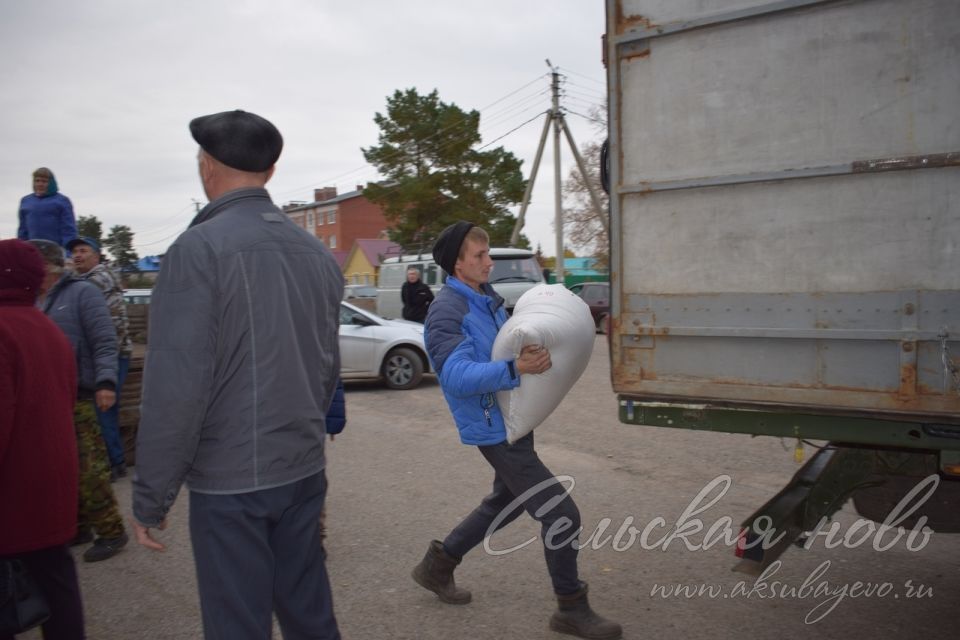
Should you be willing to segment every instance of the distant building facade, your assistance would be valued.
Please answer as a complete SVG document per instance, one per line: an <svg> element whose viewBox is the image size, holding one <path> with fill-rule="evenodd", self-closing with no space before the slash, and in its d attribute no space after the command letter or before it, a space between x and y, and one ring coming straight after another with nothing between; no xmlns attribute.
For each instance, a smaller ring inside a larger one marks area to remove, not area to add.
<svg viewBox="0 0 960 640"><path fill-rule="evenodd" d="M335 252L350 252L358 239L386 237L388 225L381 208L363 196L363 185L358 185L356 190L338 196L337 187L326 187L314 190L314 201L306 203L302 202L294 202L284 205L283 209L293 221L322 240L327 247Z"/></svg>

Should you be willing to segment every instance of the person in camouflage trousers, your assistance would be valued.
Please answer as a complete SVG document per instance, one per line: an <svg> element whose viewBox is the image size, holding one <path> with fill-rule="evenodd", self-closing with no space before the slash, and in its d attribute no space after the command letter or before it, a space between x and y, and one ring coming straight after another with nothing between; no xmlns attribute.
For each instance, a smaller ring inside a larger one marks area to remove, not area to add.
<svg viewBox="0 0 960 640"><path fill-rule="evenodd" d="M73 347L77 367L77 398L74 410L80 472L80 493L79 500L80 524L74 544L82 544L92 540L91 529L99 535L92 546L83 553L86 562L102 561L114 556L127 544L128 540L110 482L108 459L94 410L106 411L116 403L117 364L118 356L116 331L103 295L97 287L64 271L64 250L55 243L43 240L34 240L30 243L39 249L45 263L47 274L41 287L40 308L63 332Z"/></svg>
<svg viewBox="0 0 960 640"><path fill-rule="evenodd" d="M78 237L67 243L67 249L71 251L74 270L81 278L97 287L103 294L108 306L117 334L117 342L118 350L116 400L115 404L105 411L95 410L110 461L110 477L112 481L127 475L124 448L120 431L119 416L121 391L129 369L132 347L122 284L117 275L103 262L99 244L95 239L88 237Z"/></svg>
<svg viewBox="0 0 960 640"><path fill-rule="evenodd" d="M74 419L80 464L78 530L80 534L74 542L86 542L93 538L89 531L94 530L100 538L113 539L124 537L125 529L113 491L110 485L110 471L107 454L94 409L89 400L80 400L74 406Z"/></svg>

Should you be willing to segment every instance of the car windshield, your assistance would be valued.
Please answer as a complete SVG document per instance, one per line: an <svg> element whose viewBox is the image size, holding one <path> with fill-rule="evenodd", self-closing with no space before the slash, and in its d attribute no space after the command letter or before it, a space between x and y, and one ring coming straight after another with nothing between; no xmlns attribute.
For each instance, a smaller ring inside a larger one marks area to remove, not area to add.
<svg viewBox="0 0 960 640"><path fill-rule="evenodd" d="M370 318L376 314L371 314L368 316L341 303L340 312L340 325L352 325L369 326L376 323Z"/></svg>
<svg viewBox="0 0 960 640"><path fill-rule="evenodd" d="M492 284L511 281L520 282L538 282L542 281L541 271L534 257L507 257L499 258L495 257L493 267L489 281Z"/></svg>

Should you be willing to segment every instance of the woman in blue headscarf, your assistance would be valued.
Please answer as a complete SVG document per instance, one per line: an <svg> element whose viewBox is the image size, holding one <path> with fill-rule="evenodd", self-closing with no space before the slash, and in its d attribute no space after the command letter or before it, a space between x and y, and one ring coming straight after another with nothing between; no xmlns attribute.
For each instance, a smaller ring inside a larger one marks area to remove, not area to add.
<svg viewBox="0 0 960 640"><path fill-rule="evenodd" d="M39 239L48 240L64 246L78 235L72 204L67 197L59 193L57 183L52 171L42 166L33 173L33 184L34 192L22 198L19 209L19 217L18 238L22 240L32 240Z"/></svg>

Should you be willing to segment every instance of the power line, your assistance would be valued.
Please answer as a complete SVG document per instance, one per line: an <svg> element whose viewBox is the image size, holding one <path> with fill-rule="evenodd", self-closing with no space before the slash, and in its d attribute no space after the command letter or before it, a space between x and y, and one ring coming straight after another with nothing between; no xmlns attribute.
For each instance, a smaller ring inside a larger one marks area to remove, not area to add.
<svg viewBox="0 0 960 640"><path fill-rule="evenodd" d="M562 91L563 95L573 95L598 103L604 103L606 100L606 96L601 94L581 91L578 85L575 89L565 88Z"/></svg>
<svg viewBox="0 0 960 640"><path fill-rule="evenodd" d="M140 231L136 233L139 235L147 235L155 233L161 233L167 231L171 226L183 224L183 220L180 218L185 211L195 206L192 204L180 210L172 216L154 225L146 231Z"/></svg>
<svg viewBox="0 0 960 640"><path fill-rule="evenodd" d="M523 90L544 78L546 74L542 74L527 83L492 102L479 110L478 114ZM460 125L466 122L467 118L461 118L461 119L437 131L433 134L422 141L425 142L439 135L449 129ZM333 181L329 179L325 181L316 182L296 190L298 192L315 187ZM337 177L338 178L365 169L365 167L359 167ZM279 197L295 191L289 191L277 194Z"/></svg>
<svg viewBox="0 0 960 640"><path fill-rule="evenodd" d="M607 124L606 122L597 118L592 117L584 115L575 111L567 110L567 113L578 116L589 121L606 126Z"/></svg>
<svg viewBox="0 0 960 640"><path fill-rule="evenodd" d="M509 135L514 132L533 121L537 119L547 111L542 111L536 115L528 120L495 139L482 146L477 149L481 150L487 147Z"/></svg>
<svg viewBox="0 0 960 640"><path fill-rule="evenodd" d="M147 243L136 242L132 243L137 247L146 247L155 245L169 240L180 235L186 229L181 229L165 237L155 241Z"/></svg>
<svg viewBox="0 0 960 640"><path fill-rule="evenodd" d="M549 91L549 89L531 94L513 103L500 112L499 116L489 120L480 119L481 125L475 132L482 137L483 132L488 131L494 126L514 118L522 113L529 111L534 106L527 106L516 113L507 113L521 107ZM472 130L459 135L452 136L431 149L435 152L441 151L449 147L462 143L475 134ZM420 144L426 143L435 138L441 133L458 124L462 124L467 119L460 119L459 121L421 140ZM398 147L394 152L386 156L385 159L392 160L410 153L404 149ZM480 150L501 139L513 131L522 127L524 123L478 149ZM368 168L372 169L370 164L348 173L354 173Z"/></svg>
<svg viewBox="0 0 960 640"><path fill-rule="evenodd" d="M604 86L605 88L607 83L605 81L601 81L581 73L572 70L568 68L560 67L565 73L569 73L583 78Z"/></svg>

